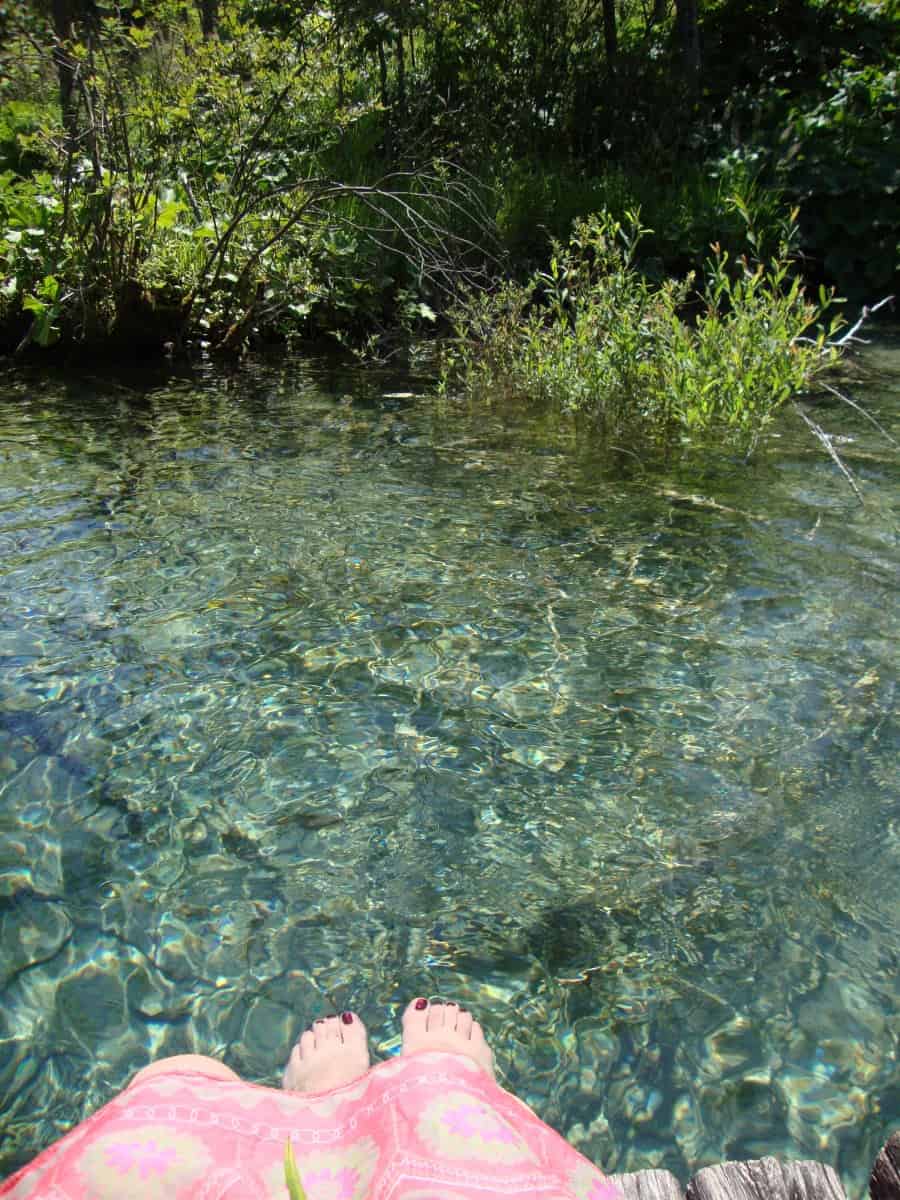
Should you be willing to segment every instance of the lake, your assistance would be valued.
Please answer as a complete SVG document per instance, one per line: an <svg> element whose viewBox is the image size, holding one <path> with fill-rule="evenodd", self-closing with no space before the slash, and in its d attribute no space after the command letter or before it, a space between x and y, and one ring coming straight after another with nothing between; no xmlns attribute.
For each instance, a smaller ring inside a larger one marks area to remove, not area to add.
<svg viewBox="0 0 900 1200"><path fill-rule="evenodd" d="M238 369L11 375L0 387L0 1088L5 1097L0 1173L10 1172L112 1095L151 1057L190 1051L216 1054L252 1080L276 1084L292 1040L313 1017L354 1007L368 1024L375 1057L397 1052L399 1010L416 993L458 999L484 1022L506 1084L608 1172L665 1166L682 1179L709 1162L777 1154L831 1162L858 1195L881 1142L900 1122L900 793L897 785L898 455L862 417L830 400L814 411L860 479L865 508L798 420L786 415L775 439L748 462L724 454L661 471L536 418L434 396L426 366L403 372L314 361L261 361ZM886 331L854 370L853 392L900 438L900 338Z"/></svg>

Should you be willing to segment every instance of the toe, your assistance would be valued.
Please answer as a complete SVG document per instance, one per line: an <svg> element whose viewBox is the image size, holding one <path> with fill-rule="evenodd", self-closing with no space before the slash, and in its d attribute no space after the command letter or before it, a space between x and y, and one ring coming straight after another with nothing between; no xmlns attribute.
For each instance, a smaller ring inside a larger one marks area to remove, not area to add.
<svg viewBox="0 0 900 1200"><path fill-rule="evenodd" d="M458 1028L458 1023L460 1011L459 1005L454 1002L448 1002L444 1007L444 1029L456 1031Z"/></svg>
<svg viewBox="0 0 900 1200"><path fill-rule="evenodd" d="M329 1045L333 1045L342 1041L342 1028L340 1020L336 1015L329 1015L319 1027L318 1036L319 1041Z"/></svg>
<svg viewBox="0 0 900 1200"><path fill-rule="evenodd" d="M282 1080L282 1087L287 1090L294 1090L296 1083L302 1071L302 1062L300 1046L299 1042L293 1046L283 1073Z"/></svg>
<svg viewBox="0 0 900 1200"><path fill-rule="evenodd" d="M443 1029L444 1021L444 1006L442 1002L435 1002L429 1001L428 1007L426 1011L426 1021L425 1026L426 1030L438 1030Z"/></svg>
<svg viewBox="0 0 900 1200"><path fill-rule="evenodd" d="M473 1016L466 1010L460 1007L457 1019L457 1032L462 1036L466 1038L471 1038L473 1025Z"/></svg>
<svg viewBox="0 0 900 1200"><path fill-rule="evenodd" d="M316 1044L316 1037L313 1027L304 1031L299 1040L292 1053L292 1059L295 1052L299 1059L308 1058L314 1053Z"/></svg>
<svg viewBox="0 0 900 1200"><path fill-rule="evenodd" d="M429 1003L427 1026L429 1030L455 1029L456 1006L439 1001Z"/></svg>
<svg viewBox="0 0 900 1200"><path fill-rule="evenodd" d="M351 1011L346 1011L340 1014L340 1023L342 1039L345 1045L367 1045L367 1033L365 1025L356 1013Z"/></svg>
<svg viewBox="0 0 900 1200"><path fill-rule="evenodd" d="M426 998L420 997L411 1001L407 1006L403 1014L401 1022L405 1036L426 1031L428 1023L429 1007Z"/></svg>
<svg viewBox="0 0 900 1200"><path fill-rule="evenodd" d="M478 1022L473 1020L470 1041L476 1060L480 1062L489 1073L493 1073L494 1055L486 1040L482 1027Z"/></svg>

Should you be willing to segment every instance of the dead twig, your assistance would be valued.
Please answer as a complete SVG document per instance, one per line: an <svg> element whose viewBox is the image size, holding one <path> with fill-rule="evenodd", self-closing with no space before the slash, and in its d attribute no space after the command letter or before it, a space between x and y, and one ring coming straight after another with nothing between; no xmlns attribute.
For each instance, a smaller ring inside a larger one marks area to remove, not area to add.
<svg viewBox="0 0 900 1200"><path fill-rule="evenodd" d="M798 402L794 401L793 406L795 410L821 443L847 480L860 503L864 505L864 498L852 473L835 450L831 436L808 415Z"/></svg>
<svg viewBox="0 0 900 1200"><path fill-rule="evenodd" d="M894 300L894 295L886 297L871 307L863 306L861 313L857 321L844 336L831 344L839 348L851 342L858 342L862 344L870 344L864 339L858 338L856 335L865 322L869 317Z"/></svg>
<svg viewBox="0 0 900 1200"><path fill-rule="evenodd" d="M834 395L865 417L893 446L898 447L900 445L868 411L861 405L835 387L823 382L820 386L825 390Z"/></svg>

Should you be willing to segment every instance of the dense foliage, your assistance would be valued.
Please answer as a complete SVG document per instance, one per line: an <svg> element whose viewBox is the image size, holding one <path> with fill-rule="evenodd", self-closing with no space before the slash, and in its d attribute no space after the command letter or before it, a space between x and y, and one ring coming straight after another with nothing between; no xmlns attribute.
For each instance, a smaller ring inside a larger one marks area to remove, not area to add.
<svg viewBox="0 0 900 1200"><path fill-rule="evenodd" d="M457 337L448 354L448 379L461 376L468 389L496 394L499 389L548 401L560 409L585 413L602 425L609 436L666 447L714 438L747 448L761 435L781 405L806 387L837 358L833 338L839 317L826 332L821 323L828 299L813 303L805 298L797 278L790 279L790 230L770 259L742 259L733 271L726 251L716 244L699 283L691 277L654 287L635 267L641 240L648 232L630 214L624 225L604 215L577 222L568 246L556 247L548 272L539 272L525 285L510 283L489 296L480 292L461 305L456 314ZM703 308L690 323L682 315L691 294L700 292Z"/></svg>
<svg viewBox="0 0 900 1200"><path fill-rule="evenodd" d="M288 39L243 22L238 13L219 17L221 37L205 38L171 5L159 12L156 26L98 12L83 41L60 42L44 31L49 44L65 47L59 74L69 91L57 108L43 109L35 98L53 58L41 56L40 22L25 44L34 44L32 97L8 105L7 169L0 179L0 206L6 261L6 323L14 341L49 345L60 337L96 348L111 338L153 348L191 338L225 350L239 347L253 332L282 336L319 325L336 330L378 320L388 306L393 314L429 315L420 293L466 268L473 227L481 220L478 191L436 157L414 172L370 156L343 175L332 162L378 110L375 98L336 94L344 89L331 21L313 12Z"/></svg>
<svg viewBox="0 0 900 1200"><path fill-rule="evenodd" d="M20 355L56 345L95 354L106 348L238 351L259 340L330 334L346 341L438 318L462 284L488 284L483 312L516 312L525 342L557 362L541 376L544 391L576 346L615 345L600 327L625 313L658 350L638 355L624 384L602 353L590 366L592 396L646 386L663 345L670 360L649 390L674 389L666 410L692 428L706 405L719 420L726 410L713 392L744 384L727 373L727 341L744 360L762 350L752 322L783 339L780 366L764 355L750 392L757 418L810 375L797 372L797 329L811 318L796 275L871 302L898 281L897 59L900 35L897 0L525 0L503 6L474 0L164 0L30 0L0 5L0 253L0 349ZM598 252L600 231L620 227L627 212L639 212L644 231L625 260L610 261ZM722 377L706 399L684 398L688 344ZM562 263L579 277L583 307L564 321L552 317ZM551 309L533 305L534 283L498 285L544 268L555 244L564 245L538 292ZM799 268L789 266L780 242L786 213L796 205ZM710 245L718 246L711 277L704 275ZM699 323L684 322L700 303L708 313ZM741 267L744 255L768 267Z"/></svg>

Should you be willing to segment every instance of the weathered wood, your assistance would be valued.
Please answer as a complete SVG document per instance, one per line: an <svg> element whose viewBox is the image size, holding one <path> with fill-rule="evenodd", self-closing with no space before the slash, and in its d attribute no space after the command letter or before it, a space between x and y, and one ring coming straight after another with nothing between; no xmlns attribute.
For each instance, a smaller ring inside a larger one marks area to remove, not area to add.
<svg viewBox="0 0 900 1200"><path fill-rule="evenodd" d="M783 1162L770 1157L746 1162L731 1162L702 1169L689 1181L686 1200L848 1200L837 1175L831 1167L811 1161Z"/></svg>
<svg viewBox="0 0 900 1200"><path fill-rule="evenodd" d="M891 1135L877 1157L871 1175L869 1185L869 1193L872 1200L900 1200L900 1130Z"/></svg>
<svg viewBox="0 0 900 1200"><path fill-rule="evenodd" d="M624 1200L684 1200L684 1194L676 1178L668 1171L653 1169L611 1176L611 1180L618 1188Z"/></svg>

